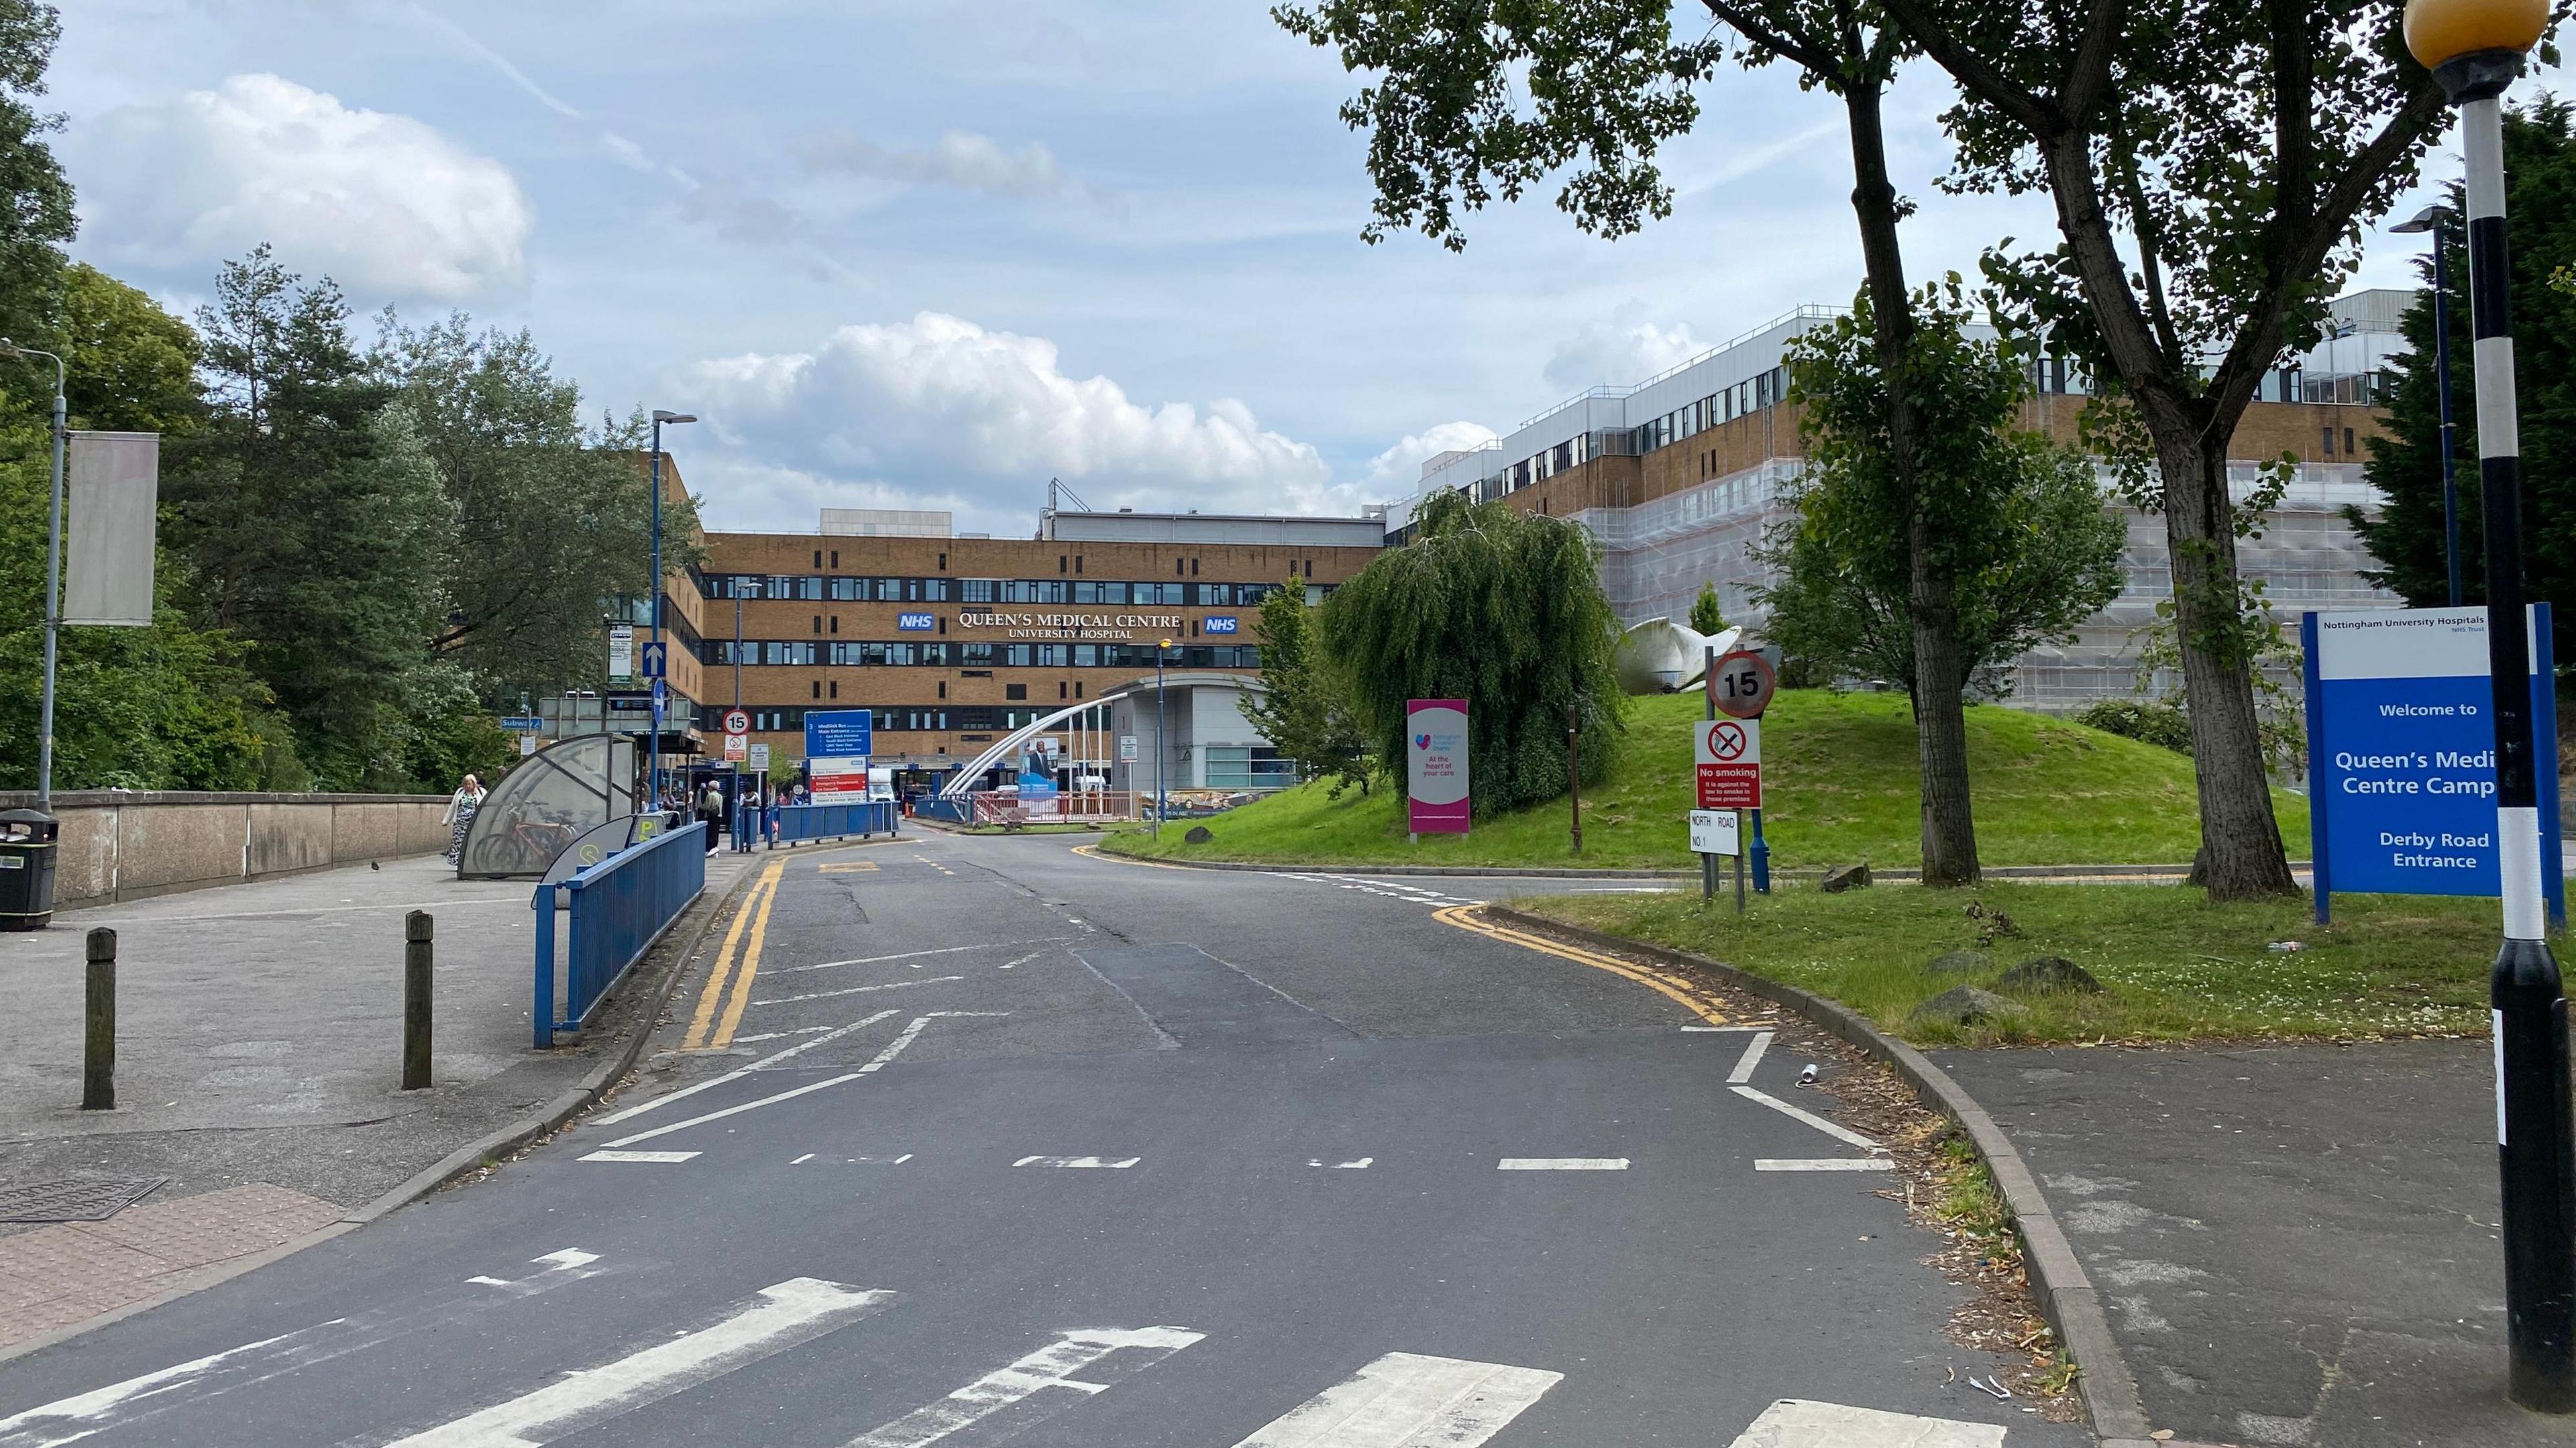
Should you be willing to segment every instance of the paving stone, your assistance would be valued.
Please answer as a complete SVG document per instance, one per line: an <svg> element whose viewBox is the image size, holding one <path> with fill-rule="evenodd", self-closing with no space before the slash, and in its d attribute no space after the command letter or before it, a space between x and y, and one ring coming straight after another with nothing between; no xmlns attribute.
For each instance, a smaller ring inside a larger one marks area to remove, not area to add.
<svg viewBox="0 0 2576 1448"><path fill-rule="evenodd" d="M344 1210L336 1204L266 1183L254 1183L130 1209L106 1222L60 1223L0 1239L0 1347L28 1340L160 1293L189 1272L280 1246L340 1220Z"/></svg>

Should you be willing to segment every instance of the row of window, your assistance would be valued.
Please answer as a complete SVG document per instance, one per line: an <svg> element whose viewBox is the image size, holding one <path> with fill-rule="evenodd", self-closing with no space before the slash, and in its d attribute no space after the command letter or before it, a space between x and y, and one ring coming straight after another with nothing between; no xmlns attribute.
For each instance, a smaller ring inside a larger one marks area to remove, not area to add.
<svg viewBox="0 0 2576 1448"><path fill-rule="evenodd" d="M876 577L797 575L703 574L700 580L701 593L709 599L777 599L850 602L941 602L1231 607L1256 605L1280 586L1274 583L1170 583L1073 579L954 579L931 577Z"/></svg>
<svg viewBox="0 0 2576 1448"><path fill-rule="evenodd" d="M875 732L929 732L1010 730L1032 723L1041 716L1037 709L963 705L959 706L872 706L872 727ZM802 732L807 710L800 708L749 709L754 733Z"/></svg>
<svg viewBox="0 0 2576 1448"><path fill-rule="evenodd" d="M1152 645L1069 643L1004 643L948 641L708 640L700 645L701 660L709 666L730 666L738 660L745 665L871 667L875 666L1149 668L1156 662ZM1256 645L1182 646L1163 651L1167 667L1258 668L1261 654Z"/></svg>

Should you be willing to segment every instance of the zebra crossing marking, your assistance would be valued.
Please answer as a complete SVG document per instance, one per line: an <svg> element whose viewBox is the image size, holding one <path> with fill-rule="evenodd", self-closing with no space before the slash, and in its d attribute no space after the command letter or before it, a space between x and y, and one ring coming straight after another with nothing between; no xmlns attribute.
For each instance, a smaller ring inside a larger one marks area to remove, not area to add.
<svg viewBox="0 0 2576 1448"><path fill-rule="evenodd" d="M2007 1434L2003 1426L1970 1423L1802 1400L1778 1400L1733 1441L1729 1448L2002 1448Z"/></svg>
<svg viewBox="0 0 2576 1448"><path fill-rule="evenodd" d="M1344 1382L1305 1402L1236 1444L1233 1448L1476 1448L1493 1437L1564 1378L1551 1371L1398 1352L1381 1356Z"/></svg>
<svg viewBox="0 0 2576 1448"><path fill-rule="evenodd" d="M535 1448L686 1390L883 1310L898 1298L896 1293L800 1276L765 1288L712 1324L589 1369L575 1370L549 1385L392 1442L386 1448Z"/></svg>
<svg viewBox="0 0 2576 1448"><path fill-rule="evenodd" d="M1051 1390L1065 1390L1033 1407L1014 1413L1005 1437L1030 1427L1203 1339L1206 1335L1171 1325L1137 1329L1090 1329L1061 1333L1058 1341L961 1387L942 1400L916 1410L851 1440L846 1448L920 1448ZM1115 1355L1119 1361L1097 1371L1109 1381L1073 1378L1069 1374L1095 1368Z"/></svg>

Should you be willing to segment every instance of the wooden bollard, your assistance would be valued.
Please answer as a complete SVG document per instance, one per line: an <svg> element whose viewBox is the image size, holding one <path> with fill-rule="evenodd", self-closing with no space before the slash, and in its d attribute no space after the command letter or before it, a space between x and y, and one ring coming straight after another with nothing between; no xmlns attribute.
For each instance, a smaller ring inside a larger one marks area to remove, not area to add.
<svg viewBox="0 0 2576 1448"><path fill-rule="evenodd" d="M424 1089L432 1086L432 1000L433 918L427 911L409 911L405 923L404 1029L402 1090Z"/></svg>
<svg viewBox="0 0 2576 1448"><path fill-rule="evenodd" d="M116 931L102 927L89 930L86 939L86 989L82 1110L112 1110L115 1106Z"/></svg>

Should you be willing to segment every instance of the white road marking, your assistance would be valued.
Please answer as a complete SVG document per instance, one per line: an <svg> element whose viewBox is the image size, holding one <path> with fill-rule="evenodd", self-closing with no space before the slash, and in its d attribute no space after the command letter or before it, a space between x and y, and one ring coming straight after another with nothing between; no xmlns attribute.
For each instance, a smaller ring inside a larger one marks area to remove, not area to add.
<svg viewBox="0 0 2576 1448"><path fill-rule="evenodd" d="M763 973L773 975L812 971L861 964L880 963L983 950L1008 949L1062 942L1065 938L1050 938L1015 942L994 942L824 962L803 966L771 969Z"/></svg>
<svg viewBox="0 0 2576 1448"><path fill-rule="evenodd" d="M399 1310L383 1309L331 1320L271 1338L259 1340L0 1418L0 1444L8 1448L51 1448L115 1428L130 1427L165 1410L196 1402L449 1322L508 1298L533 1296L599 1274L597 1254L565 1248L532 1260L544 1269L516 1281L473 1275L464 1284L500 1291L462 1294L461 1287L433 1291L428 1301L412 1300Z"/></svg>
<svg viewBox="0 0 2576 1448"><path fill-rule="evenodd" d="M534 1448L683 1391L884 1309L898 1297L894 1292L799 1277L769 1287L710 1326L666 1340L594 1368L574 1371L548 1386L394 1442L387 1448Z"/></svg>
<svg viewBox="0 0 2576 1448"><path fill-rule="evenodd" d="M1768 1030L1754 1034L1744 1053L1728 1078L1729 1084L1742 1084L1750 1082L1756 1068L1774 1039L1774 1034Z"/></svg>
<svg viewBox="0 0 2576 1448"><path fill-rule="evenodd" d="M614 1124L763 1069L897 1014L895 1009L890 1008L843 1026L800 1028L804 1032L823 1032L815 1039L786 1049L745 1066L600 1118L598 1125ZM736 1044L764 1037L736 1037Z"/></svg>
<svg viewBox="0 0 2576 1448"><path fill-rule="evenodd" d="M1562 1171L1623 1171L1630 1168L1630 1160L1626 1158L1503 1158L1498 1161L1498 1170L1513 1171L1557 1170Z"/></svg>
<svg viewBox="0 0 2576 1448"><path fill-rule="evenodd" d="M1043 957L1047 952L1038 951L1003 964L999 969L1008 970L1035 961Z"/></svg>
<svg viewBox="0 0 2576 1448"><path fill-rule="evenodd" d="M935 1012L916 1018L888 1047L859 1068L824 1080L628 1136L604 1144L608 1148L622 1148L666 1134L788 1100L872 1074L896 1058L920 1033L930 1020L947 1017L1002 1015L995 1012Z"/></svg>
<svg viewBox="0 0 2576 1448"><path fill-rule="evenodd" d="M1689 1025L1677 1028L1683 1032L1714 1033L1766 1032L1770 1027L1759 1025Z"/></svg>
<svg viewBox="0 0 2576 1448"><path fill-rule="evenodd" d="M1373 1162L1373 1157L1365 1157L1357 1159L1329 1164L1335 1169L1367 1169ZM1309 1167L1324 1167L1328 1164L1320 1158L1316 1158L1309 1161Z"/></svg>
<svg viewBox="0 0 2576 1448"><path fill-rule="evenodd" d="M1880 1150L1880 1144L1869 1138L1746 1085L1734 1085L1729 1088L1739 1096L1756 1101L1849 1144L1869 1150Z"/></svg>
<svg viewBox="0 0 2576 1448"><path fill-rule="evenodd" d="M1758 1172L1848 1172L1893 1171L1895 1164L1889 1157L1866 1158L1792 1159L1756 1159L1755 1168Z"/></svg>
<svg viewBox="0 0 2576 1448"><path fill-rule="evenodd" d="M933 1012L914 1019L895 1039L891 1044L859 1069L861 1075L874 1073L895 1059L916 1039L931 1020L943 1018L976 1017L996 1017L1009 1014L1005 1012Z"/></svg>
<svg viewBox="0 0 2576 1448"><path fill-rule="evenodd" d="M1012 1414L1010 1434L1020 1431L1205 1338L1203 1334L1176 1327L1160 1326L1142 1329L1093 1329L1065 1333L1051 1346L1028 1355L955 1391L947 1397L853 1439L847 1448L921 1448L1049 1389L1069 1390L1052 1401ZM1124 1354L1119 1361L1099 1370L1109 1382L1072 1379L1069 1374L1091 1368L1115 1354Z"/></svg>
<svg viewBox="0 0 2576 1448"><path fill-rule="evenodd" d="M1392 1352L1361 1369L1356 1376L1302 1404L1234 1445L1239 1448L1469 1448L1486 1443L1563 1378L1563 1374L1535 1369Z"/></svg>
<svg viewBox="0 0 2576 1448"><path fill-rule="evenodd" d="M749 1003L755 1006L768 1006L844 996L927 984L959 981L964 977L950 976L896 982L756 1000Z"/></svg>
<svg viewBox="0 0 2576 1448"><path fill-rule="evenodd" d="M749 1044L796 1035L810 1034L837 1029L829 1026L809 1026L749 1035L736 1035L732 1042L737 1045Z"/></svg>
<svg viewBox="0 0 2576 1448"><path fill-rule="evenodd" d="M809 1152L802 1155L792 1160L790 1164L802 1164L813 1159L818 1154Z"/></svg>
<svg viewBox="0 0 2576 1448"><path fill-rule="evenodd" d="M701 1153L693 1151L629 1151L604 1149L588 1153L577 1159L589 1162L672 1164L684 1163L697 1157Z"/></svg>
<svg viewBox="0 0 2576 1448"><path fill-rule="evenodd" d="M1037 1166L1050 1168L1099 1169L1128 1169L1140 1163L1141 1159L1134 1157L1116 1160L1105 1159L1097 1156L1028 1156L1014 1161L1013 1167Z"/></svg>
<svg viewBox="0 0 2576 1448"><path fill-rule="evenodd" d="M1732 1442L1731 1448L2002 1448L2007 1435L2005 1427L1945 1420L1802 1400L1778 1400Z"/></svg>

